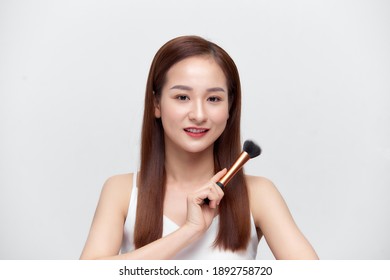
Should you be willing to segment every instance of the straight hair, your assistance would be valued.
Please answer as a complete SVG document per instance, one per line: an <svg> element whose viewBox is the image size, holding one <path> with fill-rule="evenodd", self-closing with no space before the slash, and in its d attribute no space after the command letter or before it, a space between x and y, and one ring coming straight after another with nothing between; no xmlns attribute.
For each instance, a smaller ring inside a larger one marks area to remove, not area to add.
<svg viewBox="0 0 390 280"><path fill-rule="evenodd" d="M214 43L197 36L182 36L169 41L158 50L152 62L147 81L141 139L141 157L135 227L134 242L136 249L144 246L162 237L163 227L163 210L166 187L165 156L164 133L161 119L154 116L156 98L160 98L162 89L166 81L166 74L173 65L186 58L197 56L211 56L224 72L227 81L229 105L229 116L225 130L214 143L213 149L215 173L223 168L229 168L234 162L242 150L240 135L241 101L241 88L238 70L233 60L223 49ZM219 228L217 236L214 242L214 246L227 250L236 251L246 249L250 236L250 213L248 192L243 170L240 170L230 182L219 207Z"/></svg>

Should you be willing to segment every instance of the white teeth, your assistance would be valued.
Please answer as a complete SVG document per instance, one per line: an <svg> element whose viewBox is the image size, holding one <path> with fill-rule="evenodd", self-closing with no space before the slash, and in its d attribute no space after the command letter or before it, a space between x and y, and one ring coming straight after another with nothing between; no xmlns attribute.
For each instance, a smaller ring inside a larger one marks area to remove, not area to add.
<svg viewBox="0 0 390 280"><path fill-rule="evenodd" d="M204 129L197 129L191 128L189 129L184 129L187 131L193 133L202 133L208 131Z"/></svg>

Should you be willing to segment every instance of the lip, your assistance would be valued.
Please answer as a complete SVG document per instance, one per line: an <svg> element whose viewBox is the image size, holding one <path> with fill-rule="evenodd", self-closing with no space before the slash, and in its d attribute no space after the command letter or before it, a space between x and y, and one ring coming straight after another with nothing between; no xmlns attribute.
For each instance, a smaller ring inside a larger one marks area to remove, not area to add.
<svg viewBox="0 0 390 280"><path fill-rule="evenodd" d="M203 137L209 130L210 129L199 127L188 127L183 129L186 134L192 137L197 138Z"/></svg>

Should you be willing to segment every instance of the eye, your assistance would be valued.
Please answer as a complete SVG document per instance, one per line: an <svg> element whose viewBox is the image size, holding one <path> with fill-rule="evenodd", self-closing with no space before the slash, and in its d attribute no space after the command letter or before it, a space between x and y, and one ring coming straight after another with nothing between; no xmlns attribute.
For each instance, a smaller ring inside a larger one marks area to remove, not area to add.
<svg viewBox="0 0 390 280"><path fill-rule="evenodd" d="M180 101L184 101L189 100L189 97L185 95L176 95L178 96L174 97Z"/></svg>
<svg viewBox="0 0 390 280"><path fill-rule="evenodd" d="M208 98L208 101L213 102L218 102L222 100L220 97L216 96L212 96Z"/></svg>

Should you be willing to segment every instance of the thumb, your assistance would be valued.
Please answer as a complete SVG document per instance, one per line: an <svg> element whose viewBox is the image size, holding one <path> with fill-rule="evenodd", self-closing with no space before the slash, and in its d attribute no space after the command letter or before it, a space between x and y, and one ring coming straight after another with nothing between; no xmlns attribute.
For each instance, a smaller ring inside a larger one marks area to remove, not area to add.
<svg viewBox="0 0 390 280"><path fill-rule="evenodd" d="M225 168L223 169L214 175L211 179L211 181L215 183L217 182L227 173L227 169Z"/></svg>

